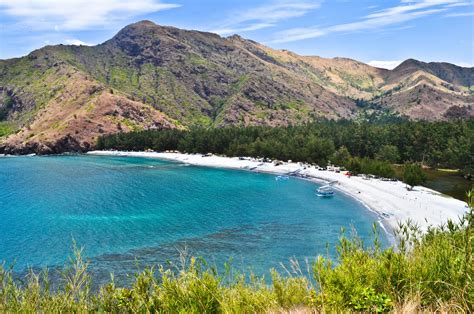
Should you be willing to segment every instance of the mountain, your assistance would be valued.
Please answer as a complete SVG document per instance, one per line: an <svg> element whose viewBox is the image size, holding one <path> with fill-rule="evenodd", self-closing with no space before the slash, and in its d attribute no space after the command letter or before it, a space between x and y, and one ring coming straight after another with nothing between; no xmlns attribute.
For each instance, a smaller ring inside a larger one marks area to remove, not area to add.
<svg viewBox="0 0 474 314"><path fill-rule="evenodd" d="M308 56L300 56L287 50L276 50L236 35L225 38L210 33L159 26L149 21L142 21L126 27L111 39L97 46L47 46L24 57L0 61L0 122L1 152L28 152L51 153L91 149L100 134L144 129L187 128L198 125L216 127L227 125L284 125L308 122L322 117L333 119L357 117L360 111L386 112L403 115L413 119L435 120L473 116L474 94L474 69L460 67L446 63L426 63L409 59L392 71L376 68L354 60L343 58L328 59Z"/></svg>

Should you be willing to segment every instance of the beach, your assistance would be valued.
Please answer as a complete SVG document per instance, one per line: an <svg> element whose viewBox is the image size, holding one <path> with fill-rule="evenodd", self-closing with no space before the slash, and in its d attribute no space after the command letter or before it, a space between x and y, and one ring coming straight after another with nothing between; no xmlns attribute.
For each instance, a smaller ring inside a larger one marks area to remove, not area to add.
<svg viewBox="0 0 474 314"><path fill-rule="evenodd" d="M342 172L338 172L326 170L319 170L312 166L294 162L284 162L278 165L272 162L265 162L253 158L235 157L225 157L213 155L187 154L172 152L135 152L113 151L92 151L87 154L99 156L119 156L155 158L185 163L190 165L234 169L269 173L277 175L296 175L302 178L307 179L319 184L333 182L332 186L336 189L353 197L362 203L379 217L379 221L389 235L398 227L399 222L410 221L418 225L421 231L426 231L429 226L439 226L444 224L449 220L457 221L469 210L466 203L428 188L417 186L408 191L406 184L400 181L384 181L380 179L353 176L349 177Z"/></svg>

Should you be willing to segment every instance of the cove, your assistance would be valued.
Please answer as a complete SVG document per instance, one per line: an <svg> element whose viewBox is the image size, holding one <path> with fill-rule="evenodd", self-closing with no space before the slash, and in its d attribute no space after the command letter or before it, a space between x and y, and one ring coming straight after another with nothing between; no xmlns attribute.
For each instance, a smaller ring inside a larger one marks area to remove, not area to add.
<svg viewBox="0 0 474 314"><path fill-rule="evenodd" d="M372 225L378 218L356 200L336 191L335 198L320 199L314 194L318 184L295 178L283 181L276 180L274 175L233 170L189 166L184 164L148 158L79 156L28 157L0 157L0 259L22 272L26 267L61 267L71 254L73 240L84 249L84 253L91 261L91 272L107 280L109 273L123 274L136 272L137 264L154 265L178 260L179 251L186 247L190 255L202 257L212 264L221 265L230 259L235 268L266 274L271 267L281 270L280 262L287 264L290 258L313 260L319 254L335 256L334 248L343 227L350 231L352 226L367 244L373 240ZM380 239L383 245L389 245L386 236L380 231Z"/></svg>

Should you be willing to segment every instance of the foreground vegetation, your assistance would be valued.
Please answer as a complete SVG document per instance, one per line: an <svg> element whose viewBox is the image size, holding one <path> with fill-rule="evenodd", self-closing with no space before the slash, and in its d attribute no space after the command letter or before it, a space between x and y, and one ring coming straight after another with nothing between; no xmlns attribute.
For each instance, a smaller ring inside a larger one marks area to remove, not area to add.
<svg viewBox="0 0 474 314"><path fill-rule="evenodd" d="M98 149L139 150L153 149L158 151L175 150L191 153L209 153L224 154L228 156L242 156L265 157L314 163L324 166L330 161L337 164L356 167L366 167L375 174L393 176L389 169L390 164L397 163L416 162L435 167L458 168L470 173L474 162L474 121L436 122L414 122L401 120L381 123L375 123L347 121L322 121L302 126L276 127L257 126L253 127L229 127L218 129L213 128L209 129L144 131L101 136L97 144Z"/></svg>
<svg viewBox="0 0 474 314"><path fill-rule="evenodd" d="M137 274L131 287L119 287L112 280L95 291L91 290L91 278L87 272L87 263L81 257L80 250L76 250L71 266L63 269L62 280L54 289L50 284L47 271L39 275L31 272L21 281L14 280L11 270L0 267L0 312L141 312L247 313L291 310L332 312L353 311L382 312L410 312L422 310L456 312L474 312L474 262L472 256L474 235L473 230L474 214L473 210L474 190L467 195L472 211L457 223L448 222L446 226L430 229L423 235L409 222L400 226L398 233L398 248L381 249L376 236L373 245L366 247L354 234L349 238L342 236L337 247L338 257L334 260L321 256L304 272L296 260L284 276L273 270L270 282L252 275L232 275L230 270L221 275L213 268L194 258L183 259L180 267L175 269L149 268Z"/></svg>

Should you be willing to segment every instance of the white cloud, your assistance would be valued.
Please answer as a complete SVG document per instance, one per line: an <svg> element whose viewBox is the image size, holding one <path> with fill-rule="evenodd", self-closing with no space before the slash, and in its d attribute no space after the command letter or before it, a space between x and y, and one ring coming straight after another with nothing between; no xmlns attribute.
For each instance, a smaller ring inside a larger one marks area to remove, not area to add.
<svg viewBox="0 0 474 314"><path fill-rule="evenodd" d="M465 67L469 68L474 67L474 65L472 63L460 62L455 62L457 63L453 63L461 67Z"/></svg>
<svg viewBox="0 0 474 314"><path fill-rule="evenodd" d="M221 35L227 35L241 32L250 31L276 26L278 22L296 17L300 17L317 8L320 6L320 1L314 1L290 0L288 1L274 1L268 4L253 8L240 12L235 12L232 17L228 19L217 28L210 30Z"/></svg>
<svg viewBox="0 0 474 314"><path fill-rule="evenodd" d="M236 28L229 28L215 29L210 32L213 32L222 35L226 35L239 33L248 31L252 31L261 29L275 26L277 24L265 23L259 23L255 24L252 24L248 26L244 27Z"/></svg>
<svg viewBox="0 0 474 314"><path fill-rule="evenodd" d="M177 4L163 3L157 0L129 0L125 1L119 0L46 0L2 0L0 3L0 13L23 19L24 23L32 24L38 29L73 30L79 30L104 26L131 17L163 10L179 7Z"/></svg>
<svg viewBox="0 0 474 314"><path fill-rule="evenodd" d="M376 60L366 63L369 65L374 67L387 69L391 70L393 69L403 62L403 60L397 60L381 61Z"/></svg>
<svg viewBox="0 0 474 314"><path fill-rule="evenodd" d="M375 61L371 61L367 62L367 64L374 67L386 69L391 70L395 68L403 62L403 60L391 60L383 61L373 60ZM464 62L453 62L451 63L461 67L473 67L473 64Z"/></svg>
<svg viewBox="0 0 474 314"><path fill-rule="evenodd" d="M385 27L399 24L422 17L439 13L449 10L449 6L462 2L458 0L421 0L417 1L403 0L399 5L378 11L365 16L361 20L349 23L344 23L326 27L320 27L316 26L301 28L295 28L275 33L275 39L269 43L280 43L289 42L319 37L335 33L341 33L356 32L370 30L379 30Z"/></svg>
<svg viewBox="0 0 474 314"><path fill-rule="evenodd" d="M455 4L459 2L458 0L423 0L419 1L402 1L402 3L408 3L385 9L380 11L366 16L366 18L371 19L381 18L386 17L391 18L395 16L403 16L404 13L409 13L414 11L442 5L448 5Z"/></svg>
<svg viewBox="0 0 474 314"><path fill-rule="evenodd" d="M455 7L470 6L474 4L473 2L457 2L459 3L454 3L447 6L449 7Z"/></svg>
<svg viewBox="0 0 474 314"><path fill-rule="evenodd" d="M93 45L82 41L78 39L68 39L64 41L66 42L65 43L69 45L86 46L91 46Z"/></svg>
<svg viewBox="0 0 474 314"><path fill-rule="evenodd" d="M465 17L474 16L474 12L464 12L462 13L453 13L444 15L444 17Z"/></svg>

